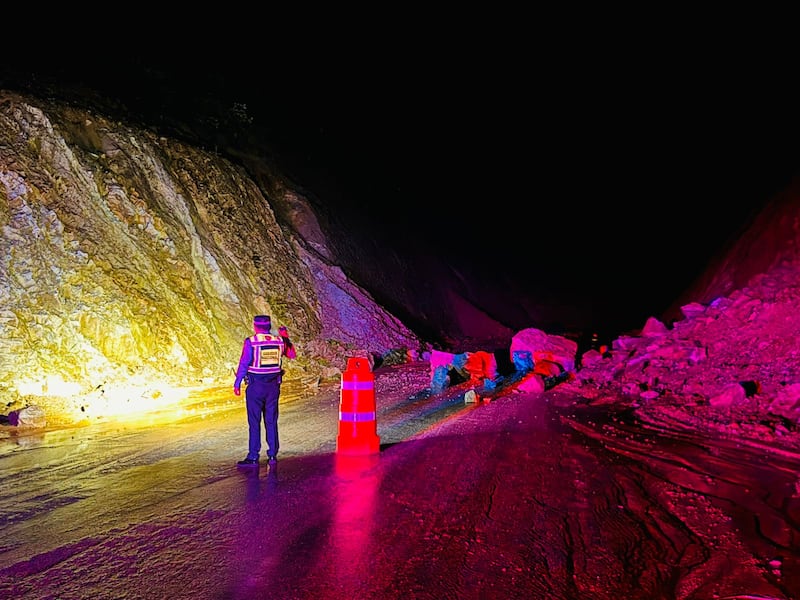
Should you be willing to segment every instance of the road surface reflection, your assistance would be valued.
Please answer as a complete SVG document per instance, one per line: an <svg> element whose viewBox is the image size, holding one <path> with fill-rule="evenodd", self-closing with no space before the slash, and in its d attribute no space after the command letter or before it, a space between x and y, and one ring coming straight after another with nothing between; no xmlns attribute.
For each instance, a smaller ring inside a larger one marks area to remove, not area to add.
<svg viewBox="0 0 800 600"><path fill-rule="evenodd" d="M171 419L97 425L5 440L0 444L0 596L11 598L278 598L283 599L474 598L613 599L800 598L798 459L724 441L645 427L623 412L601 411L554 390L541 394L501 393L490 402L467 405L458 389L440 395L426 393L427 369L409 366L403 378L414 385L377 390L379 454L344 458L336 453L338 390L287 396L281 406L281 456L277 467L238 471L234 464L247 452L244 407L228 398L229 390L213 390L195 400L209 409Z"/></svg>

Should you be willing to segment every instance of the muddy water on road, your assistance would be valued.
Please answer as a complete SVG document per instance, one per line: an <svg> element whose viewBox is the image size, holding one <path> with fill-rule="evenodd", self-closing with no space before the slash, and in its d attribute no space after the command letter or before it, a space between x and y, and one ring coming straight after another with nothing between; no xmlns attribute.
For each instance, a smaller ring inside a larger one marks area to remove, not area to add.
<svg viewBox="0 0 800 600"><path fill-rule="evenodd" d="M381 449L377 455L348 457L336 455L338 390L312 396L287 395L281 409L281 459L277 467L240 471L233 466L247 449L243 409L233 403L172 422L116 424L43 434L29 444L7 441L0 451L0 596L20 598L321 598L332 599L423 598L627 599L799 598L797 461L722 441L642 427L626 414L587 408L577 399L550 394L498 393L491 403L465 404L462 389L434 395L425 390L423 370L414 389L378 385L377 412Z"/></svg>

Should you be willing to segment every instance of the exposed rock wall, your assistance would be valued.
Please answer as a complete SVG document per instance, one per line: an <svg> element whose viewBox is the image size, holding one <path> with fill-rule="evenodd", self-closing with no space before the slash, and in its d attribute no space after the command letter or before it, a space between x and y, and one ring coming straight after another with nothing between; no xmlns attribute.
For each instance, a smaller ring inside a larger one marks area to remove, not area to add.
<svg viewBox="0 0 800 600"><path fill-rule="evenodd" d="M305 200L274 172L268 186L255 182L243 169L216 155L77 108L0 91L0 393L8 406L39 385L46 395L48 381L61 380L79 395L102 386L132 381L164 381L174 385L206 385L231 381L243 337L250 334L252 314L269 313L275 325L287 325L301 357L288 365L287 376L314 382L326 367L343 367L345 356L379 354L398 347L417 348L417 337L342 274L326 249L326 240ZM292 223L278 222L275 205L294 206Z"/></svg>

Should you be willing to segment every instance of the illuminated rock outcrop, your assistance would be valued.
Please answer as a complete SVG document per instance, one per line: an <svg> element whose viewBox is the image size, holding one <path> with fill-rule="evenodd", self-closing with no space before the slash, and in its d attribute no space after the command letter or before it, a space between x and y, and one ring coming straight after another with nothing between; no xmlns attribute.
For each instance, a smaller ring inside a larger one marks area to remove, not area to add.
<svg viewBox="0 0 800 600"><path fill-rule="evenodd" d="M61 412L85 412L90 399L117 393L153 398L174 387L228 385L253 314L269 313L275 325L288 325L300 357L287 366L287 376L313 385L328 367L342 367L346 355L372 355L400 347L417 348L416 336L344 275L326 251L326 240L304 198L276 173L257 184L244 169L215 154L69 106L0 92L0 396L7 407L23 405L38 396L45 405L62 400ZM277 203L292 222L279 222L274 208Z"/></svg>

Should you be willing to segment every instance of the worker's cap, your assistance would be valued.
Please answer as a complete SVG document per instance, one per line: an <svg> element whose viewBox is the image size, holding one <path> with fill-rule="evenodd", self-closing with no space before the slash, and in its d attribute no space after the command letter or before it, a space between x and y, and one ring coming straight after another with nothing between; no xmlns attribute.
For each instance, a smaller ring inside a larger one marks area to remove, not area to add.
<svg viewBox="0 0 800 600"><path fill-rule="evenodd" d="M266 315L256 315L253 320L253 324L257 326L264 327L269 327L271 324L271 320L270 316Z"/></svg>

